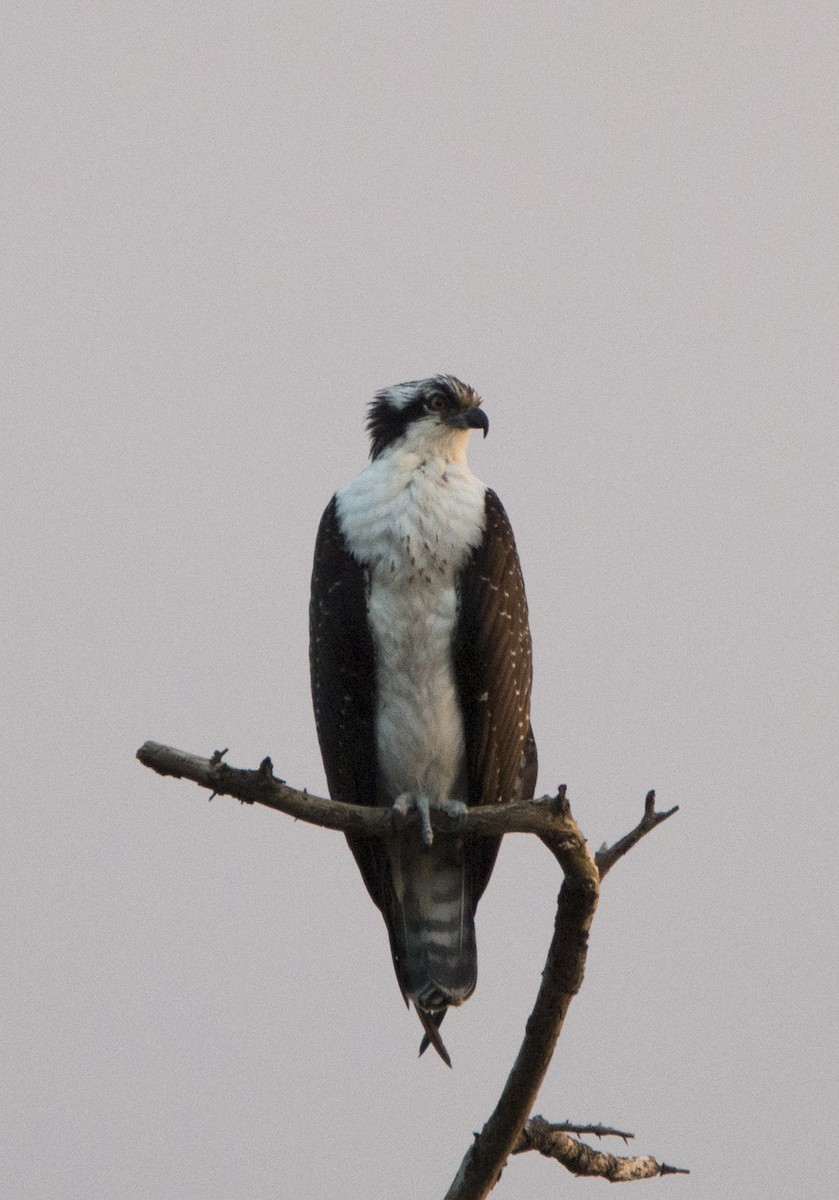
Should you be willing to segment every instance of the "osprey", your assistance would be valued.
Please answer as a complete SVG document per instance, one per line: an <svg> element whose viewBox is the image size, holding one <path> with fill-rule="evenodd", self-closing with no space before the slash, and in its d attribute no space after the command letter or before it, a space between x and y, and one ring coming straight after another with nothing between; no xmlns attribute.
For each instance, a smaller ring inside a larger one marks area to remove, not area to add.
<svg viewBox="0 0 839 1200"><path fill-rule="evenodd" d="M386 839L346 835L368 891L386 922L397 979L406 1003L413 1002L425 1030L420 1054L431 1042L450 1066L438 1029L448 1007L462 1004L475 989L477 966L474 913L493 869L501 838L469 838L461 832L432 835L429 809L437 808L462 818L468 806L533 798L536 774L536 749L530 725L531 647L525 592L512 529L498 497L471 473L465 458L470 432L489 428L476 392L452 376L443 375L379 390L369 408L370 466L331 499L320 522L315 549L310 610L310 661L316 726L331 798L344 802L393 807L393 833ZM420 829L400 821L412 807L420 810Z"/></svg>

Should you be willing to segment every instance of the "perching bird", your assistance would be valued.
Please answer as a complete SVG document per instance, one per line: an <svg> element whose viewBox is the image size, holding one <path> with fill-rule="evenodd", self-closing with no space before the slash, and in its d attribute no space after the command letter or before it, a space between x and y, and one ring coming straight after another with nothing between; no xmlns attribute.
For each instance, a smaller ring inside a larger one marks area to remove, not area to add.
<svg viewBox="0 0 839 1200"><path fill-rule="evenodd" d="M452 376L443 375L378 391L369 409L370 466L329 501L316 540L310 611L310 660L316 725L330 794L335 801L394 807L394 832L388 839L347 836L369 893L386 922L396 974L405 1002L413 1002L426 1033L420 1052L430 1041L450 1066L438 1029L448 1007L462 1004L475 989L477 966L474 913L493 869L501 838L469 838L459 832L432 835L429 808L462 816L468 806L533 798L536 778L536 749L530 725L531 647L525 591L512 530L498 497L471 473L465 458L470 432L489 428L478 394ZM397 818L415 806L421 814L421 828L400 824Z"/></svg>

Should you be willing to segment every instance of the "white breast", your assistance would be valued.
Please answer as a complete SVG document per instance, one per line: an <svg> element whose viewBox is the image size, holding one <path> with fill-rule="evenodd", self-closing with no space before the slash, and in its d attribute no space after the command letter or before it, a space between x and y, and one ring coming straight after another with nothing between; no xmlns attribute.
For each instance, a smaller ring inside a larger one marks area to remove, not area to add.
<svg viewBox="0 0 839 1200"><path fill-rule="evenodd" d="M463 727L453 668L452 642L457 613L456 579L469 554L483 537L485 487L463 462L447 462L402 451L385 453L338 495L338 516L349 550L369 571L368 614L375 644L377 693L376 728L378 763L384 801L389 803L403 792L419 792L433 799L465 799L465 764Z"/></svg>

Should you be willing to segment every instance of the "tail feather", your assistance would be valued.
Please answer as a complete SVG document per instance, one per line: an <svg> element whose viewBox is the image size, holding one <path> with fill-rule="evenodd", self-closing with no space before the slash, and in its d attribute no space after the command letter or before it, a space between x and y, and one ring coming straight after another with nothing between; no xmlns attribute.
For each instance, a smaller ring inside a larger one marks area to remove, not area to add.
<svg viewBox="0 0 839 1200"><path fill-rule="evenodd" d="M391 858L393 889L386 917L397 975L404 996L414 1004L425 1031L421 1053L431 1044L449 1066L450 1061L438 1029L448 1007L462 1004L474 990L477 973L477 956L472 906L467 887L465 857L461 839L438 836L430 848L402 837L393 845Z"/></svg>

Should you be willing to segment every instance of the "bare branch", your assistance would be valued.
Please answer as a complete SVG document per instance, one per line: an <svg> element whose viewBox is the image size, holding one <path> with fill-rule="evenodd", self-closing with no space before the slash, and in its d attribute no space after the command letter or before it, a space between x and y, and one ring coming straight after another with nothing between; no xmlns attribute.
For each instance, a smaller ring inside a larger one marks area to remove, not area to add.
<svg viewBox="0 0 839 1200"><path fill-rule="evenodd" d="M211 758L200 757L156 742L148 741L137 751L136 756L141 763L163 776L188 779L211 791L212 795L229 795L249 804L258 803L307 822L338 830L375 835L384 831L388 818L387 812L327 800L288 786L283 781L274 777L271 759L265 758L257 770L234 768L221 761L224 752L216 751Z"/></svg>
<svg viewBox="0 0 839 1200"><path fill-rule="evenodd" d="M221 761L221 751L207 759L154 742L147 742L136 752L139 761L160 775L189 779L217 795L230 795L245 803L258 803L309 823L340 831L381 838L393 830L391 809L348 804L323 798L291 787L273 776L271 760L266 758L256 771L230 767ZM462 832L471 836L496 836L509 833L531 833L539 837L557 858L565 871L588 874L592 861L583 836L569 812L564 787L560 787L558 795L525 802L471 808L462 821L435 810L431 814L432 827L439 832ZM403 819L406 825L419 823L418 813L410 812Z"/></svg>
<svg viewBox="0 0 839 1200"><path fill-rule="evenodd" d="M588 933L598 900L599 880L594 862L587 853L587 866L574 862L575 871L565 869L565 878L559 896L554 932L535 1005L527 1023L523 1042L495 1110L470 1147L446 1196L446 1200L482 1200L494 1187L509 1156L515 1149L550 1062L571 1000L581 986L587 949Z"/></svg>
<svg viewBox="0 0 839 1200"><path fill-rule="evenodd" d="M596 1176L612 1182L622 1182L650 1178L660 1175L680 1173L689 1174L687 1170L660 1163L650 1156L630 1157L618 1157L593 1149L539 1116L535 1116L526 1122L514 1153L521 1153L532 1150L556 1160L577 1176Z"/></svg>
<svg viewBox="0 0 839 1200"><path fill-rule="evenodd" d="M620 1138L625 1142L634 1138L634 1134L602 1125L581 1125L569 1122L550 1122L549 1126L552 1131L568 1133L577 1136L594 1136L599 1139L610 1136ZM523 1146L515 1150L516 1154L529 1147ZM545 1119L540 1117L539 1121Z"/></svg>
<svg viewBox="0 0 839 1200"><path fill-rule="evenodd" d="M553 852L565 875L559 895L554 931L534 1008L527 1022L523 1043L495 1109L470 1147L447 1194L445 1200L483 1200L494 1187L510 1155L532 1149L555 1158L576 1174L596 1174L613 1181L682 1172L650 1158L623 1159L597 1152L572 1137L571 1133L631 1137L619 1131L600 1126L551 1125L538 1116L528 1119L556 1045L570 1002L582 984L589 930L597 904L600 879L639 839L678 809L656 813L654 792L649 792L640 824L611 848L604 848L593 858L571 813L562 784L556 796L518 803L470 808L461 822L433 809L430 817L435 832L459 832L472 837L532 832ZM294 789L274 777L272 763L267 757L256 771L233 768L221 761L226 751L216 751L209 760L149 741L137 753L138 760L161 775L188 778L217 795L230 795L245 803L258 803L316 825L371 837L384 837L393 829L391 809L344 804ZM412 811L403 822L419 824L419 815Z"/></svg>
<svg viewBox="0 0 839 1200"><path fill-rule="evenodd" d="M601 880L616 862L649 832L678 811L678 805L664 812L656 812L655 807L655 790L647 792L643 817L636 827L612 846L601 848L595 855L595 861L598 867Z"/></svg>

